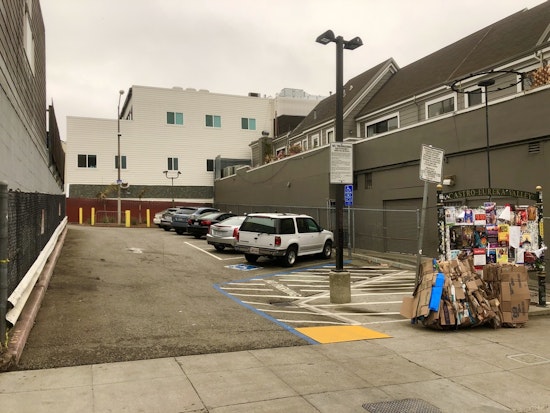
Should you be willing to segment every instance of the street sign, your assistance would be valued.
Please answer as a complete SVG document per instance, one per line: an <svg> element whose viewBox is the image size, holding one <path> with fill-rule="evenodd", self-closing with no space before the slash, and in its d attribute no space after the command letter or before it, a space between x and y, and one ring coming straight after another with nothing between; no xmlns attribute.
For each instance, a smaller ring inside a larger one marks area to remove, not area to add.
<svg viewBox="0 0 550 413"><path fill-rule="evenodd" d="M344 190L344 205L347 206L352 206L353 204L353 185L345 185Z"/></svg>
<svg viewBox="0 0 550 413"><path fill-rule="evenodd" d="M420 179L426 181L436 183L441 183L442 175L442 168L444 156L444 151L441 149L433 147L430 145L422 145L421 161L420 166Z"/></svg>
<svg viewBox="0 0 550 413"><path fill-rule="evenodd" d="M331 143L330 162L330 184L353 184L353 166L352 162L353 158L353 153L352 151L353 147L351 143L335 142Z"/></svg>

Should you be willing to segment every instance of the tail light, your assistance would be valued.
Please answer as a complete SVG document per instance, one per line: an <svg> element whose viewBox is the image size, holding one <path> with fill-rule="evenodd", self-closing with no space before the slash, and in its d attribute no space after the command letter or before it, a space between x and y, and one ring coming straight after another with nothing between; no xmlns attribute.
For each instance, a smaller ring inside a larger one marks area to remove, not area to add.
<svg viewBox="0 0 550 413"><path fill-rule="evenodd" d="M281 244L281 237L279 236L275 236L275 246L280 246Z"/></svg>
<svg viewBox="0 0 550 413"><path fill-rule="evenodd" d="M203 226L210 226L212 222L210 221L212 220L203 220L199 223Z"/></svg>
<svg viewBox="0 0 550 413"><path fill-rule="evenodd" d="M234 228L233 231L233 239L234 237L237 241L239 237L239 233L238 228Z"/></svg>
<svg viewBox="0 0 550 413"><path fill-rule="evenodd" d="M188 219L187 222L189 225L192 225L193 221L192 219Z"/></svg>

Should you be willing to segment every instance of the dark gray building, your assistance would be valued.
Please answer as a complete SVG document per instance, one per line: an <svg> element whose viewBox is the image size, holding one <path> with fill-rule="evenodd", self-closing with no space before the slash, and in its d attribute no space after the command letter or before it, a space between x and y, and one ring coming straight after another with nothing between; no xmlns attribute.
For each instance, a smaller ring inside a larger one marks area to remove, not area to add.
<svg viewBox="0 0 550 413"><path fill-rule="evenodd" d="M344 86L344 140L353 143L354 197L354 246L358 248L413 253L417 252L416 231L418 214L414 214L422 205L424 182L418 177L422 144L444 149L444 193L477 188L504 188L535 193L535 186L550 188L550 175L547 168L550 163L550 65L550 1L530 9L525 9L491 25L401 69L393 59L389 59L346 82ZM273 140L273 148L301 146L299 153L257 168L240 169L234 176L216 181L215 204L227 206L245 205L240 209L278 208L305 206L324 208L334 196L333 189L329 184L330 144L334 138L335 95L322 101L291 133ZM438 246L436 184L429 184L427 217L424 250L425 255L438 256ZM497 203L525 204L533 201L495 193L490 197ZM485 202L488 191L480 191L483 195L451 200L456 203L475 204ZM366 209L383 211L367 213ZM399 215L400 210L410 211Z"/></svg>

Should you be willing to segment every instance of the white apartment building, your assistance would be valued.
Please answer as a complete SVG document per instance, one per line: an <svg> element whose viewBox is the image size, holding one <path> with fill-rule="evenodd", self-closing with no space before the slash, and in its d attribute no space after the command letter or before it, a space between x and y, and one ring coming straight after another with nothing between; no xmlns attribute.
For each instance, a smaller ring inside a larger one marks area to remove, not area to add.
<svg viewBox="0 0 550 413"><path fill-rule="evenodd" d="M142 86L131 86L120 109L120 119L105 119L74 117L67 117L66 192L68 198L96 198L101 194L108 198L115 197L118 174L118 132L120 128L120 175L123 191L122 196L127 199L158 200L173 198L181 202L212 203L214 178L220 174L218 169L233 165L249 165L251 160L251 150L249 144L262 136L273 136L275 119L283 115L301 117L307 115L321 98L308 96L293 97L289 90L273 98L251 93L247 96L221 94L181 87L165 88Z"/></svg>

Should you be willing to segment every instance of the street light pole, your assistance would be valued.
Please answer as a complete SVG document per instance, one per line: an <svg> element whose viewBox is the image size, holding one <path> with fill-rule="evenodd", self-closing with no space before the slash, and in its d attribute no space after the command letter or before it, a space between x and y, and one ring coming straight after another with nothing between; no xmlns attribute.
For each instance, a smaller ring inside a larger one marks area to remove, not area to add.
<svg viewBox="0 0 550 413"><path fill-rule="evenodd" d="M121 159L120 140L121 136L120 125L120 106L121 98L124 93L124 90L119 90L119 97L117 111L117 142L118 140L117 170L117 225L121 226L121 186L122 182L121 177Z"/></svg>
<svg viewBox="0 0 550 413"><path fill-rule="evenodd" d="M353 50L363 45L361 38L356 37L348 41L344 40L342 36L335 36L332 30L329 30L317 37L316 42L325 45L331 42L336 43L336 102L335 125L335 142L343 142L343 69L343 49ZM343 224L344 185L345 184L333 184L335 192L336 235L335 233L336 249L336 272L343 271L343 255L344 247Z"/></svg>
<svg viewBox="0 0 550 413"><path fill-rule="evenodd" d="M485 106L485 115L486 137L486 147L487 169L487 173L489 193L489 200L491 200L491 190L492 186L491 177L490 152L489 124L488 111L488 87L495 84L495 79L487 79L479 82L477 85L484 88Z"/></svg>
<svg viewBox="0 0 550 413"><path fill-rule="evenodd" d="M171 187L172 203L172 207L176 206L175 205L174 196L174 179L177 179L181 173L180 171L177 171L177 174L174 176L168 176L169 171L167 170L163 171L164 175L165 173L166 178L171 179Z"/></svg>

